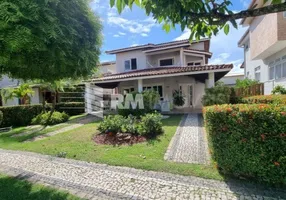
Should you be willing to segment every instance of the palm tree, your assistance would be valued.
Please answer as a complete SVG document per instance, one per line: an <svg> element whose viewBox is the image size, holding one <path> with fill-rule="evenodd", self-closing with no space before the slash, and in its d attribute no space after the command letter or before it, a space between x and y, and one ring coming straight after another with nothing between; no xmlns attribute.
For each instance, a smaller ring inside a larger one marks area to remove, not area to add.
<svg viewBox="0 0 286 200"><path fill-rule="evenodd" d="M19 86L20 87L12 88L3 88L1 91L1 95L6 103L9 99L18 98L20 99L20 103L21 105L25 104L25 105L30 103L30 99L31 97L34 93L33 89L31 88L29 84L26 83Z"/></svg>

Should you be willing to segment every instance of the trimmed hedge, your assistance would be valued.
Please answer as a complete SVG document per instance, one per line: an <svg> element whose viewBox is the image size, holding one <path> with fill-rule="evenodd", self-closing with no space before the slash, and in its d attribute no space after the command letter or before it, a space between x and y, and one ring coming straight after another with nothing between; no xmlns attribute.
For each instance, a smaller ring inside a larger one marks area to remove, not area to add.
<svg viewBox="0 0 286 200"><path fill-rule="evenodd" d="M0 126L2 124L3 118L3 112L0 111Z"/></svg>
<svg viewBox="0 0 286 200"><path fill-rule="evenodd" d="M70 116L79 115L85 113L85 103L83 102L68 102L66 103L58 103L56 106L56 110L60 112L64 112Z"/></svg>
<svg viewBox="0 0 286 200"><path fill-rule="evenodd" d="M225 105L208 107L204 108L204 113L205 121L209 136L210 150L213 158L218 168L224 173L240 177L253 178L259 181L274 184L286 184L286 106L277 106L262 104L253 104L251 105Z"/></svg>
<svg viewBox="0 0 286 200"><path fill-rule="evenodd" d="M0 111L4 112L3 113L3 121L0 127L19 126L25 126L30 124L32 119L36 116L42 112L42 105L22 105L20 106L16 106L0 107Z"/></svg>
<svg viewBox="0 0 286 200"><path fill-rule="evenodd" d="M243 104L244 103L251 104L286 104L286 95L259 95L261 96L256 96L246 97L242 99Z"/></svg>
<svg viewBox="0 0 286 200"><path fill-rule="evenodd" d="M3 121L1 125L0 123L0 127L4 127L15 126L13 127L21 126L25 126L30 125L33 118L42 113L43 110L42 105L38 104L40 105L24 105L16 106L0 107L0 111L4 112L3 113ZM82 102L76 102L74 103L60 103L56 105L56 111L63 112L64 112L70 116L82 114L85 112L85 104Z"/></svg>

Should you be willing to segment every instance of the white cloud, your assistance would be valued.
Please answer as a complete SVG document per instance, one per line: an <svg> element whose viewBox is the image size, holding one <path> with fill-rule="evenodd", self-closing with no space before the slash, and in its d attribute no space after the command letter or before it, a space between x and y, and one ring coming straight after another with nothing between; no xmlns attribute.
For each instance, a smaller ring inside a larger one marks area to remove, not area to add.
<svg viewBox="0 0 286 200"><path fill-rule="evenodd" d="M120 35L116 34L114 34L113 37L120 37Z"/></svg>
<svg viewBox="0 0 286 200"><path fill-rule="evenodd" d="M248 7L250 3L250 1L248 0L240 0L241 4L242 4L244 9L248 8Z"/></svg>
<svg viewBox="0 0 286 200"><path fill-rule="evenodd" d="M124 18L120 16L112 15L114 14L109 14L107 21L108 24L115 27L119 27L126 31L127 31L134 34L140 34L145 33L145 34L149 33L154 26L156 26L156 22L154 20L150 20L150 18L147 18L143 20L133 20Z"/></svg>
<svg viewBox="0 0 286 200"><path fill-rule="evenodd" d="M141 36L144 37L148 37L148 34L144 33L142 33Z"/></svg>
<svg viewBox="0 0 286 200"><path fill-rule="evenodd" d="M175 41L187 39L189 39L191 33L190 29L185 29L183 33L178 37L173 40Z"/></svg>
<svg viewBox="0 0 286 200"><path fill-rule="evenodd" d="M141 44L137 44L135 43L131 45L130 46L130 47L139 46Z"/></svg>
<svg viewBox="0 0 286 200"><path fill-rule="evenodd" d="M127 34L123 32L118 32L118 34L123 36Z"/></svg>

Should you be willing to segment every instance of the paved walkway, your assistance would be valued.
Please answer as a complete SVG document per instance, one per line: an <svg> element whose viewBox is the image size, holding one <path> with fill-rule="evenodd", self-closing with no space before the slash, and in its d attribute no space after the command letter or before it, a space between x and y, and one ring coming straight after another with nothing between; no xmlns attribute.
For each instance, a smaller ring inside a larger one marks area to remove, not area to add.
<svg viewBox="0 0 286 200"><path fill-rule="evenodd" d="M56 135L60 133L66 132L80 127L86 124L90 123L99 119L95 116L91 115L88 115L83 117L70 121L69 122L56 125L56 126L66 124L70 124L69 126L62 128L59 129L51 132L45 133L47 134L37 136L31 139L24 141L27 142L36 141L44 139L48 137L50 137Z"/></svg>
<svg viewBox="0 0 286 200"><path fill-rule="evenodd" d="M171 142L165 155L165 160L170 160L170 161L187 163L204 164L209 164L209 156L208 152L207 141L205 133L203 129L203 120L201 114L189 114L184 116L174 136L171 141Z"/></svg>
<svg viewBox="0 0 286 200"><path fill-rule="evenodd" d="M83 198L92 199L186 199L271 199L286 198L286 191L271 190L268 188L258 188L251 185L243 185L236 183L226 183L218 181L205 179L194 177L189 177L157 172L153 172L121 167L116 167L100 164L93 164L85 162L47 156L33 153L4 150L0 149L0 172L13 176L16 176L30 180L30 181L52 186L58 188L67 190L71 193Z"/></svg>

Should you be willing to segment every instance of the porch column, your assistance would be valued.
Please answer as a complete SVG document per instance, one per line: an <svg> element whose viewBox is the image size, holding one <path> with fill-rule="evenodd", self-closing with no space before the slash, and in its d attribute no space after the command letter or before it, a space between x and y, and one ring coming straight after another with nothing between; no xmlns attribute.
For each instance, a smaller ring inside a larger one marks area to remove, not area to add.
<svg viewBox="0 0 286 200"><path fill-rule="evenodd" d="M143 80L142 79L138 79L138 91L140 94L143 90Z"/></svg>
<svg viewBox="0 0 286 200"><path fill-rule="evenodd" d="M210 88L215 86L215 79L214 72L210 72L208 75L207 87Z"/></svg>

